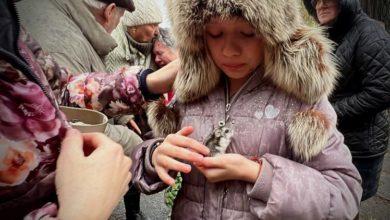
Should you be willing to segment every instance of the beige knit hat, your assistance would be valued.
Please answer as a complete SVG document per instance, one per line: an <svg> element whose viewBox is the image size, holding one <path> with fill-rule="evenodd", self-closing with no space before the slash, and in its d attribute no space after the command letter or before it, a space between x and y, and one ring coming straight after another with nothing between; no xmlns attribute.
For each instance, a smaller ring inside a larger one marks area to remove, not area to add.
<svg viewBox="0 0 390 220"><path fill-rule="evenodd" d="M125 10L125 14L122 18L122 23L126 26L131 27L148 24L158 24L162 22L162 13L160 9L159 10L158 5L155 0L133 0L135 6L135 10L131 13Z"/></svg>

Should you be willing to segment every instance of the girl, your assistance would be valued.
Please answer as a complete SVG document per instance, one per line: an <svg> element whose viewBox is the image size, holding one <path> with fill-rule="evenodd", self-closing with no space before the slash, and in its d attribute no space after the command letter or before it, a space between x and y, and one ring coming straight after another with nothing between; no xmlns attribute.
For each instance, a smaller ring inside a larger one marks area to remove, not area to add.
<svg viewBox="0 0 390 220"><path fill-rule="evenodd" d="M145 193L152 193L174 183L175 172L183 172L183 185L175 201L172 213L172 219L353 219L357 214L362 191L359 174L352 164L349 150L343 143L343 136L335 129L336 116L326 97L332 90L337 74L330 52L330 43L318 30L305 26L301 19L298 3L294 0L279 1L261 0L206 0L202 1L177 0L168 2L181 59L182 72L175 81L176 103L166 108L160 103L151 105L149 109L149 122L157 136L165 137L144 142L135 153L134 182Z"/></svg>

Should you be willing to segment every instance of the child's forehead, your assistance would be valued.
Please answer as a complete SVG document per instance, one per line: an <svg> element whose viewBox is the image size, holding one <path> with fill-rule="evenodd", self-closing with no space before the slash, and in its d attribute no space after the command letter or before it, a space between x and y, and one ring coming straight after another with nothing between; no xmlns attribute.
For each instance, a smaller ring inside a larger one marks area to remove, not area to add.
<svg viewBox="0 0 390 220"><path fill-rule="evenodd" d="M205 24L205 28L207 29L212 28L225 27L230 29L233 28L241 28L248 29L248 28L252 29L254 28L252 24L248 21L243 18L235 16L233 17L214 17L209 19Z"/></svg>
<svg viewBox="0 0 390 220"><path fill-rule="evenodd" d="M249 21L241 17L237 16L228 16L230 17L222 16L215 16L213 17L212 17L206 21L205 25L224 24L234 23L241 24L245 24L250 25Z"/></svg>

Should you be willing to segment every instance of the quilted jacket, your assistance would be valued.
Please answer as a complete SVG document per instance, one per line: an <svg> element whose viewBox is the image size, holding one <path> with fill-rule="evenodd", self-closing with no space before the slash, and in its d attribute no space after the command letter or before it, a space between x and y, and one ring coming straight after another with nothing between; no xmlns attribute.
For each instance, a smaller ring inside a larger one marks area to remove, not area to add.
<svg viewBox="0 0 390 220"><path fill-rule="evenodd" d="M125 69L114 73L108 77L98 73L87 73L68 78L69 72L65 69L59 67L52 57L44 53L39 45L24 31L20 29L13 0L0 0L0 219L21 219L30 213L26 219L39 219L45 216L55 216L57 210L54 180L56 164L61 142L69 126L64 116L59 110L57 103L68 105L97 109L109 115L125 111L124 113L133 113L138 110L144 101L141 91L144 80L138 80L146 76L143 70L138 79L135 68Z"/></svg>
<svg viewBox="0 0 390 220"><path fill-rule="evenodd" d="M384 154L387 149L389 137L389 118L386 110L390 105L390 36L382 26L376 21L370 18L362 11L358 0L340 0L341 12L335 24L328 29L330 39L336 42L335 53L338 59L341 76L334 92L330 99L335 109L338 116L338 127L345 137L345 142L350 149L354 157L367 156L378 156ZM315 18L315 11L309 0L305 2L309 11Z"/></svg>

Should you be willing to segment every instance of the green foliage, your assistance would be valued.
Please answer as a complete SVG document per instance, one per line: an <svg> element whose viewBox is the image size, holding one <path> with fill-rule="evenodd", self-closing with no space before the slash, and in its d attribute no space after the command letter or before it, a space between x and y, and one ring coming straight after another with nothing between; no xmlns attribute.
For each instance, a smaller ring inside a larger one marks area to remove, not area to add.
<svg viewBox="0 0 390 220"><path fill-rule="evenodd" d="M165 192L165 204L170 208L172 208L174 203L175 198L176 198L178 193L181 188L182 184L182 180L183 180L180 173L179 173L176 178L175 180L175 184L174 186L170 186Z"/></svg>

